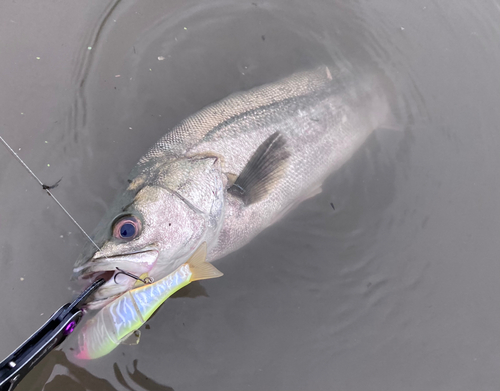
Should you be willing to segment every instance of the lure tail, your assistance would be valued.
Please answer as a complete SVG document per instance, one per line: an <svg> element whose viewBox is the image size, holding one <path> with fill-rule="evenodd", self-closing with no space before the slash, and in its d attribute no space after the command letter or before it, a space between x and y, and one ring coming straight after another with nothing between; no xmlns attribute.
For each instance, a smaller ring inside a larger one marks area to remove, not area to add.
<svg viewBox="0 0 500 391"><path fill-rule="evenodd" d="M167 276L153 283L138 287L127 292L108 304L97 313L95 317L89 320L82 329L79 336L77 357L81 359L94 359L106 355L128 338L146 322L168 297L193 281L219 277L223 275L219 270L206 261L207 248L206 243L202 243L186 263Z"/></svg>
<svg viewBox="0 0 500 391"><path fill-rule="evenodd" d="M207 247L205 242L201 245L200 245L187 262L188 265L192 274L190 280L191 282L199 280L215 278L223 276L223 273L206 261Z"/></svg>

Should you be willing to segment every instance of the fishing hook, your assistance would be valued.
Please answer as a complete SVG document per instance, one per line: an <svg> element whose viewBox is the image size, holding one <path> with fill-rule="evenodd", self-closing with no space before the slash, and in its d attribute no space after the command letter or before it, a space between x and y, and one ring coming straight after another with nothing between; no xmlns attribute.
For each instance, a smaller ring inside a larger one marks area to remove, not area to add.
<svg viewBox="0 0 500 391"><path fill-rule="evenodd" d="M154 282L154 279L151 277L146 277L143 279L129 272L123 270L117 267L116 268L119 272L114 275L114 279L113 277L115 283L118 284L116 281L116 277L120 274L124 274L132 278L142 282L147 285L148 284L150 284Z"/></svg>

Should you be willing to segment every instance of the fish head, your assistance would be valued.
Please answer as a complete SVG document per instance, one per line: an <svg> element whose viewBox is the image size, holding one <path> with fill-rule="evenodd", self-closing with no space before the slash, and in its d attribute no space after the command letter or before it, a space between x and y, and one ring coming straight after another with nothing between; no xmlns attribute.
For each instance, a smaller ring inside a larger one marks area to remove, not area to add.
<svg viewBox="0 0 500 391"><path fill-rule="evenodd" d="M88 243L82 254L75 264L73 278L90 283L102 277L108 280L94 295L91 308L99 308L136 285L137 280L130 276L147 276L155 280L165 277L188 259L201 243L213 239L215 231L219 230L223 204L223 185L215 178L220 177L220 166L210 159L199 160L188 169L182 166L183 171L180 175L177 171L180 167L172 167L176 163L171 163L166 167L149 169L134 178L126 189L113 203L93 234L93 243Z"/></svg>

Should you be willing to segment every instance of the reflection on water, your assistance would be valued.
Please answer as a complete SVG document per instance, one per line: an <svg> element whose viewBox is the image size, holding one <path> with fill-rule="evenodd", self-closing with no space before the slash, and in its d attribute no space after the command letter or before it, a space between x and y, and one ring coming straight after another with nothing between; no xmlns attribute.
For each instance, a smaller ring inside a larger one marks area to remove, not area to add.
<svg viewBox="0 0 500 391"><path fill-rule="evenodd" d="M72 358L75 347L73 345L76 341L65 343L66 351L56 350L51 353L25 377L16 390L38 390L44 384L44 391L58 390L116 391L115 387L107 380L93 375L81 366L86 361L74 363L75 359L68 360L68 355ZM174 389L156 382L152 377L143 373L138 367L138 360L134 359L131 365L133 372L129 368L129 364L125 365L125 375L116 362L112 365L114 376L119 384L129 390L169 391ZM199 282L196 281L181 289L171 296L170 300L183 297L189 298L208 297L206 290ZM146 323L144 330L150 330L150 326ZM154 319L155 313L150 319Z"/></svg>
<svg viewBox="0 0 500 391"><path fill-rule="evenodd" d="M89 28L85 33L84 43L77 52L75 62L75 68L73 72L73 84L77 86L76 93L76 97L72 104L70 113L68 117L68 128L71 132L65 132L67 136L73 137L77 143L79 132L75 131L80 128L84 128L86 124L86 108L87 106L85 92L85 83L89 73L94 57L96 50L91 50L98 47L100 40L105 28L109 23L111 17L122 0L114 0L109 2L93 27Z"/></svg>
<svg viewBox="0 0 500 391"><path fill-rule="evenodd" d="M113 0L105 4L95 0L85 3L85 11L72 4L34 14L28 5L4 2L0 14L9 20L0 24L2 55L0 71L11 76L0 92L4 136L48 184L64 178L54 193L84 227L91 231L138 158L166 131L193 112L236 91L244 90L320 64L350 63L357 76L376 68L394 83L402 131L377 131L345 166L325 182L322 194L308 200L241 250L217 262L225 278L192 286L179 297L166 302L143 330L140 345L120 347L104 359L84 363L73 361L70 341L48 356L20 385L20 390L166 390L170 389L327 390L445 390L498 389L500 295L497 233L500 229L498 166L500 81L498 77L500 54L496 48L500 31L500 7L476 0L420 3L385 1L259 1ZM32 190L31 178L0 152L0 268L1 352L7 354L64 302L70 300L73 288L67 281L84 240L47 199ZM58 29L43 19L65 14L75 25ZM55 30L50 37L29 29L35 24L42 32Z"/></svg>
<svg viewBox="0 0 500 391"><path fill-rule="evenodd" d="M116 391L117 389L107 380L94 376L82 368L69 361L63 351L58 350L51 353L44 361L42 365L38 365L23 381L17 389L21 391L24 390L39 390L41 384L45 384L44 391L58 391L62 390L73 391L79 391L83 390L94 391ZM138 369L138 360L133 360L133 371L131 372L128 367L125 368L126 376L115 362L113 366L114 375L119 384L128 390L165 391L170 391L174 390L170 387L159 384ZM56 373L64 370L64 374Z"/></svg>

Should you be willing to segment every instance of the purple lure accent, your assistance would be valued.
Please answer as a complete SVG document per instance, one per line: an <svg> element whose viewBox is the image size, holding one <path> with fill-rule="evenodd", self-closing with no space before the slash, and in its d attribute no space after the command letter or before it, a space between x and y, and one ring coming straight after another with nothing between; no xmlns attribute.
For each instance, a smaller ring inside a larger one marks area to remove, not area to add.
<svg viewBox="0 0 500 391"><path fill-rule="evenodd" d="M63 332L65 334L63 335L68 335L72 333L74 330L76 326L76 322L75 321L71 321L65 328Z"/></svg>

